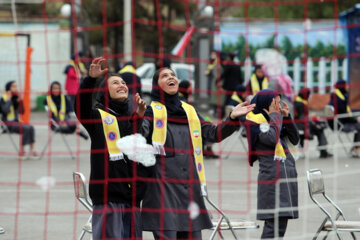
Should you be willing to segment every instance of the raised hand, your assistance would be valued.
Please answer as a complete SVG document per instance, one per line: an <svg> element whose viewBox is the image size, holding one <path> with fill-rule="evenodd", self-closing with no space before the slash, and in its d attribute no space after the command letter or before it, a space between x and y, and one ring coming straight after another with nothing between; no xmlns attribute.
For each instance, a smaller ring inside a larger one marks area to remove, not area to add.
<svg viewBox="0 0 360 240"><path fill-rule="evenodd" d="M271 105L270 104L269 109L265 109L264 107L263 111L265 112L269 115L274 112L279 113L280 113L280 107L281 109L280 103L275 100L275 98L273 98Z"/></svg>
<svg viewBox="0 0 360 240"><path fill-rule="evenodd" d="M139 116L144 116L144 115L146 108L146 102L142 99L141 98L139 94L140 93L136 93L135 98L135 102L136 102L138 106L136 111Z"/></svg>
<svg viewBox="0 0 360 240"><path fill-rule="evenodd" d="M288 105L287 105L285 101L280 101L282 102L284 107L282 108L280 105L280 109L282 116L287 117L289 116L290 109Z"/></svg>
<svg viewBox="0 0 360 240"><path fill-rule="evenodd" d="M255 104L251 104L250 106L248 101L244 101L246 102L237 105L233 110L230 115L230 118L233 119L234 119L243 115L245 115L251 111L255 108Z"/></svg>
<svg viewBox="0 0 360 240"><path fill-rule="evenodd" d="M89 72L89 76L93 78L97 78L107 73L108 72L108 68L104 68L102 71L101 66L104 61L105 62L106 59L102 57L98 57L93 60L90 66Z"/></svg>

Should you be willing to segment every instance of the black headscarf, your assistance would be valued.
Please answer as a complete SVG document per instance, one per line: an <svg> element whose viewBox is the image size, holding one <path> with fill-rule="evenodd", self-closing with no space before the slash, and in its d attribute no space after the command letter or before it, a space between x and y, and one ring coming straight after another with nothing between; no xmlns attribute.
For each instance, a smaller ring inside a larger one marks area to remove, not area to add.
<svg viewBox="0 0 360 240"><path fill-rule="evenodd" d="M263 109L264 109L268 110L272 102L275 97L279 96L279 94L272 90L266 89L265 89L258 92L251 101L251 104L256 104L256 105L253 111L254 114L258 114L260 113L269 121L270 119L268 115ZM258 140L258 136L260 132L260 126L248 120L249 126L247 129L248 131L248 140L249 152L248 150L249 158L249 162L250 166L253 166L253 163L257 160L257 156L253 148Z"/></svg>
<svg viewBox="0 0 360 240"><path fill-rule="evenodd" d="M338 80L335 85L335 88L339 90L343 95L345 99L342 99L336 96L338 95L334 94L336 93L332 94L330 101L330 105L333 105L335 109L335 113L338 114L347 113L348 99L348 93L346 90L346 86L347 82L343 80Z"/></svg>
<svg viewBox="0 0 360 240"><path fill-rule="evenodd" d="M16 111L18 108L19 104L18 97L17 95L13 94L11 98L11 100ZM14 80L10 80L12 81L7 82L5 86L5 91L10 91L12 84L16 82Z"/></svg>
<svg viewBox="0 0 360 240"><path fill-rule="evenodd" d="M13 80L8 82L7 82L5 86L5 91L10 91L11 85L16 82Z"/></svg>
<svg viewBox="0 0 360 240"><path fill-rule="evenodd" d="M265 77L264 73L263 76L261 78L257 76L256 77L259 82L260 87L261 86L262 82ZM259 69L263 70L262 69L262 65L255 65L255 68L253 73L256 74L256 71Z"/></svg>
<svg viewBox="0 0 360 240"><path fill-rule="evenodd" d="M311 92L311 89L309 88L305 88L301 90L300 90L298 94L298 96L305 100L308 100Z"/></svg>
<svg viewBox="0 0 360 240"><path fill-rule="evenodd" d="M48 94L51 96L52 100L56 106L56 107L59 111L61 108L61 86L60 82L56 81L53 81L50 86ZM66 109L66 113L72 112L73 110L73 109L70 102L66 97L65 99ZM52 89L54 85L59 85L60 89L60 94L56 96L52 94Z"/></svg>
<svg viewBox="0 0 360 240"><path fill-rule="evenodd" d="M169 68L162 68L158 70L154 74L152 82L151 100L160 102L166 106L168 119L170 117L169 121L175 120L176 122L176 119L187 119L187 117L186 113L182 107L181 104L180 98L178 94L178 91L176 94L172 95L168 94L162 90L158 84L158 81L161 70L168 69L173 70ZM152 108L148 107L145 113L145 116L153 116Z"/></svg>
<svg viewBox="0 0 360 240"><path fill-rule="evenodd" d="M55 85L59 85L61 90L61 84L57 81L53 81L55 82L52 82L49 88L49 96L50 94L53 101L57 108L58 109L62 108L61 107L61 91L60 94L57 96L53 95L52 90L53 86Z"/></svg>
<svg viewBox="0 0 360 240"><path fill-rule="evenodd" d="M123 116L130 116L133 112L131 101L129 101L129 100L131 96L130 93L128 97L125 101L120 101L112 99L110 96L107 85L107 79L108 79L113 76L121 76L118 74L108 74L108 78L100 83L97 94L95 108L99 108L103 110L112 114Z"/></svg>
<svg viewBox="0 0 360 240"><path fill-rule="evenodd" d="M345 97L347 97L347 95L346 86L347 82L341 79L337 81L335 85L335 88L340 90Z"/></svg>

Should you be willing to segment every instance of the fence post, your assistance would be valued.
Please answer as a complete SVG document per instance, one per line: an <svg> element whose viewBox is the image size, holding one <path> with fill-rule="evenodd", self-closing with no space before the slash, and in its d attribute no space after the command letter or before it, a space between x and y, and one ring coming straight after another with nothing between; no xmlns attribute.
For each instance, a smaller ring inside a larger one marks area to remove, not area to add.
<svg viewBox="0 0 360 240"><path fill-rule="evenodd" d="M306 87L311 88L309 89L313 90L313 63L311 58L309 58L307 59L306 70L306 82L304 83Z"/></svg>
<svg viewBox="0 0 360 240"><path fill-rule="evenodd" d="M298 57L294 60L293 65L293 70L294 90L296 94L301 88L301 77L300 79L301 73L301 63L299 58Z"/></svg>
<svg viewBox="0 0 360 240"><path fill-rule="evenodd" d="M321 94L324 94L325 92L326 73L326 61L324 57L321 57L319 63L318 81L318 85L319 91L317 91Z"/></svg>
<svg viewBox="0 0 360 240"><path fill-rule="evenodd" d="M348 59L346 58L344 58L342 65L342 79L346 81L348 80Z"/></svg>
<svg viewBox="0 0 360 240"><path fill-rule="evenodd" d="M251 68L252 70L251 60L249 56L247 57L246 58L244 64L244 81L245 85L247 84L250 79L251 75Z"/></svg>
<svg viewBox="0 0 360 240"><path fill-rule="evenodd" d="M332 93L334 89L334 85L337 81L338 77L338 60L335 58L333 58L331 62L331 84L330 89L331 87L331 91Z"/></svg>

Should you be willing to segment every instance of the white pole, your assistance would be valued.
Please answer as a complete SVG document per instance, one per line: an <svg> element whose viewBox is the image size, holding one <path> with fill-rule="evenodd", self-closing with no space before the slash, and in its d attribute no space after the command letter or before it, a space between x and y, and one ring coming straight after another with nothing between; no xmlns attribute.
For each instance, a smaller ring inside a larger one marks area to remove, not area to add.
<svg viewBox="0 0 360 240"><path fill-rule="evenodd" d="M346 58L343 60L342 69L342 79L346 81L348 80L348 73L347 68L348 70L348 58Z"/></svg>
<svg viewBox="0 0 360 240"><path fill-rule="evenodd" d="M124 59L127 63L127 61L132 61L132 27L131 20L132 16L131 0L124 0L124 29L123 34L124 44L124 48L123 53L124 51Z"/></svg>
<svg viewBox="0 0 360 240"><path fill-rule="evenodd" d="M294 60L293 67L293 71L294 85L294 89L297 94L300 89L301 89L301 77L300 79L301 71L301 63L299 58L297 58Z"/></svg>
<svg viewBox="0 0 360 240"><path fill-rule="evenodd" d="M311 58L308 58L307 62L306 71L306 87L310 88L313 92L313 63Z"/></svg>
<svg viewBox="0 0 360 240"><path fill-rule="evenodd" d="M245 82L244 80L245 86L249 81L251 76L252 70L251 60L249 56L247 57L246 58L244 64L245 69L244 70L244 78Z"/></svg>
<svg viewBox="0 0 360 240"><path fill-rule="evenodd" d="M324 94L325 92L326 73L326 62L324 57L321 57L319 63L318 81L319 92L320 94Z"/></svg>
<svg viewBox="0 0 360 240"><path fill-rule="evenodd" d="M331 89L331 91L332 93L334 89L334 85L337 81L338 77L338 61L335 57L331 62L331 87L330 85Z"/></svg>
<svg viewBox="0 0 360 240"><path fill-rule="evenodd" d="M15 28L16 30L17 28L17 20L16 9L15 0L11 0L11 7L12 11L13 21Z"/></svg>

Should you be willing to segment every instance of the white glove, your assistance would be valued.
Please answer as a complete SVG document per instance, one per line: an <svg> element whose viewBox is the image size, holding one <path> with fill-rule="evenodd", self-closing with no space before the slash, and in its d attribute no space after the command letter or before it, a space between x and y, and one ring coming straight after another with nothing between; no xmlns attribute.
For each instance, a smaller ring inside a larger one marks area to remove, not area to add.
<svg viewBox="0 0 360 240"><path fill-rule="evenodd" d="M138 162L142 164L147 167L155 165L156 160L154 154L154 150L153 146L146 143L146 139L140 134L132 134L134 135L130 135L120 138L116 143L117 147L125 154L127 155L129 159L135 162Z"/></svg>

